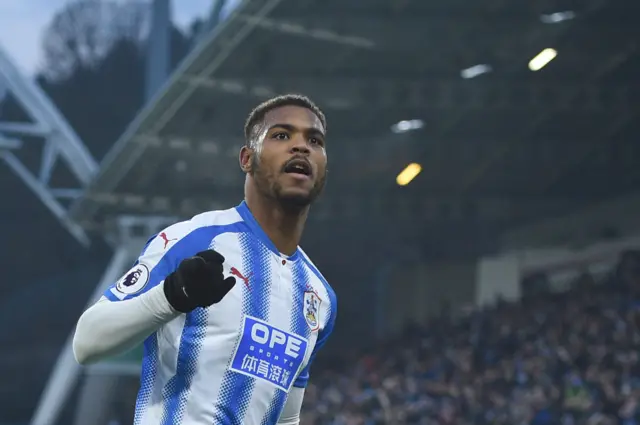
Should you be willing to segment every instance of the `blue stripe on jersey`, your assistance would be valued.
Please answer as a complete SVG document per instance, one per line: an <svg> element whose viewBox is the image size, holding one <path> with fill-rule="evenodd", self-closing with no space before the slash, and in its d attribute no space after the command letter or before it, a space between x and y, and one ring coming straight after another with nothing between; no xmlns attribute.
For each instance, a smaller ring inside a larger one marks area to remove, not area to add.
<svg viewBox="0 0 640 425"><path fill-rule="evenodd" d="M161 424L164 425L176 425L180 424L182 420L187 399L196 369L197 361L204 338L206 334L208 315L208 310L203 308L199 308L187 314L179 348L176 369L176 373L165 385L163 389L162 394L165 404Z"/></svg>
<svg viewBox="0 0 640 425"><path fill-rule="evenodd" d="M242 310L243 314L267 321L269 317L269 304L272 278L271 271L271 256L270 252L253 233L244 233L238 236L242 252L242 260L245 276L249 277L250 287L243 286L243 293ZM219 394L219 401L222 411L216 412L213 423L221 425L241 425L248 409L255 385L255 379L238 373L227 370L223 377ZM240 342L241 334L236 342ZM229 363L234 359L230 358Z"/></svg>
<svg viewBox="0 0 640 425"><path fill-rule="evenodd" d="M140 387L137 399L134 420L134 425L140 425L142 420L143 415L147 407L152 396L153 391L157 374L158 362L158 350L157 335L155 332L144 341L144 351L140 381Z"/></svg>
<svg viewBox="0 0 640 425"><path fill-rule="evenodd" d="M236 208L236 210L242 218L247 226L251 229L251 231L264 245L266 247L279 257L280 253L276 247L257 221L248 207L246 201L242 201ZM300 254L300 250L298 248L292 255L288 256L290 261L295 261Z"/></svg>
<svg viewBox="0 0 640 425"><path fill-rule="evenodd" d="M309 279L307 269L302 261L297 261L293 263L292 272L292 282L293 290L291 315L290 320L292 333L296 334L303 337L308 340L310 336L310 329L304 316L304 295ZM287 395L284 391L276 390L267 412L263 418L261 425L273 425L277 423L285 404ZM298 382L298 376L292 385L300 386Z"/></svg>
<svg viewBox="0 0 640 425"><path fill-rule="evenodd" d="M308 339L310 335L310 329L304 315L304 294L309 283L309 277L307 269L303 261L296 261L292 269L293 279L293 284L294 290L292 315L291 320L293 332ZM300 381L302 372L298 370L299 374L293 385L298 387L303 386Z"/></svg>
<svg viewBox="0 0 640 425"><path fill-rule="evenodd" d="M208 248L213 238L223 233L236 233L246 231L247 227L242 221L227 225L219 225L200 227L195 229L180 239L166 251L160 260L150 271L149 281L142 290L134 294L128 295L122 299L125 300L137 297L159 284L171 273L175 270L183 259L193 256L199 252ZM104 292L106 298L112 301L121 301L111 292L112 286ZM150 242L147 242L141 258L145 254Z"/></svg>
<svg viewBox="0 0 640 425"><path fill-rule="evenodd" d="M179 347L175 374L165 385L162 391L164 406L161 425L179 425L182 420L187 399L196 369L197 362L202 344L206 334L208 315L208 309L198 308L186 315L185 323L182 333ZM183 254L174 254L172 260L178 263L183 259L214 246L214 239L223 233L239 233L247 230L243 223L235 223L230 225L204 227L194 231L174 245L174 247L192 235L197 234L191 238L191 245L182 245ZM153 268L152 274L159 268Z"/></svg>
<svg viewBox="0 0 640 425"><path fill-rule="evenodd" d="M262 420L261 425L275 425L277 422L280 416L287 398L287 393L277 388L274 395L266 413Z"/></svg>
<svg viewBox="0 0 640 425"><path fill-rule="evenodd" d="M315 345L306 367L301 371L294 385L294 386L305 388L309 378L309 369L319 350L326 342L333 330L336 318L337 308L337 299L333 290L326 280L307 258L303 256L301 256L308 269L322 282L326 289L329 297L329 319L324 328L320 331Z"/></svg>
<svg viewBox="0 0 640 425"><path fill-rule="evenodd" d="M251 212L248 207L245 201L242 201L236 208L236 210L250 229L254 236L260 240L265 246L275 254L279 256L279 252L273 243L260 226Z"/></svg>

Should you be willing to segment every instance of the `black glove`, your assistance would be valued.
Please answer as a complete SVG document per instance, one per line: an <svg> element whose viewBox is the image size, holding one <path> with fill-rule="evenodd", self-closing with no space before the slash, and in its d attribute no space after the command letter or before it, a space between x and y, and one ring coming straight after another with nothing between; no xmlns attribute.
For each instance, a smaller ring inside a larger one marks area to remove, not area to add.
<svg viewBox="0 0 640 425"><path fill-rule="evenodd" d="M223 264L225 260L221 254L213 250L206 250L182 261L176 270L167 277L164 282L164 293L171 306L177 311L184 313L190 312L198 307L208 307L219 302L233 287L236 282L234 277L223 278Z"/></svg>

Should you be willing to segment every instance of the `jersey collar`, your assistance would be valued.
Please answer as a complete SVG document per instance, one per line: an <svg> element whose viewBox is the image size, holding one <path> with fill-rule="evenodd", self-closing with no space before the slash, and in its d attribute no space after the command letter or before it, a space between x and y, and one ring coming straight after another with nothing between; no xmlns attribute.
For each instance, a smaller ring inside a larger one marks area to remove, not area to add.
<svg viewBox="0 0 640 425"><path fill-rule="evenodd" d="M295 261L299 256L299 248L296 248L296 250L291 256L287 256L279 252L279 251L272 242L260 226L249 209L245 201L242 201L236 208L236 209L253 234L271 251L278 256L285 258L289 261Z"/></svg>

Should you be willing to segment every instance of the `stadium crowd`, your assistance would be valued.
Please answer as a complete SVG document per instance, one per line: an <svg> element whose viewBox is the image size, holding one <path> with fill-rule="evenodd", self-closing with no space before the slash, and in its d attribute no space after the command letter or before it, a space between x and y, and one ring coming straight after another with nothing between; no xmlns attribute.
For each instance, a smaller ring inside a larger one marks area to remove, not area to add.
<svg viewBox="0 0 640 425"><path fill-rule="evenodd" d="M400 337L331 369L316 368L306 394L302 425L371 425L375 424L468 425L636 425L640 424L640 257L639 252L628 252L622 256L616 270L598 282L588 274L581 275L567 292L534 291L517 303L499 303L490 309L470 312L461 318L438 317L425 326L412 326Z"/></svg>

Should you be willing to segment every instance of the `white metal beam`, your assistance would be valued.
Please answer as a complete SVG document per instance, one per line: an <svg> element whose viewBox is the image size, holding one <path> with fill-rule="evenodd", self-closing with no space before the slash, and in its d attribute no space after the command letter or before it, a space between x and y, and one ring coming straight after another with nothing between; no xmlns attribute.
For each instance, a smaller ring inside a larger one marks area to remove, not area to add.
<svg viewBox="0 0 640 425"><path fill-rule="evenodd" d="M2 150L14 149L18 149L22 147L22 141L17 139L1 137L3 136L0 133L0 154Z"/></svg>
<svg viewBox="0 0 640 425"><path fill-rule="evenodd" d="M84 231L82 227L69 218L66 210L46 185L32 174L27 167L23 165L13 153L6 151L0 151L0 159L4 160L5 162L14 173L21 178L26 185L39 197L42 202L59 220L62 225L81 243L85 246L90 246L90 240Z"/></svg>
<svg viewBox="0 0 640 425"><path fill-rule="evenodd" d="M23 75L0 46L0 85L4 95L10 92L33 122L28 123L18 122L0 122L0 157L25 183L40 199L43 203L59 220L64 227L81 243L86 246L90 245L90 240L81 227L70 219L67 209L60 202L57 189L50 187L51 174L58 161L62 161L75 177L79 186L73 190L82 191L93 178L98 169L98 165L85 146L57 108L40 87L31 79ZM43 146L39 171L31 170L20 161L19 154L7 150L18 150L23 145L25 137L39 137ZM63 198L68 198L68 193L64 192Z"/></svg>
<svg viewBox="0 0 640 425"><path fill-rule="evenodd" d="M516 218L533 211L546 212L564 209L582 200L563 197L550 197L542 198L523 195L517 198L508 198L496 196L471 196L467 197L443 196L415 193L411 196L396 191L369 195L364 195L356 188L354 192L347 191L322 200L313 207L313 218L318 221L349 220L365 215L370 218L382 217L399 220L409 217L434 221L441 219L441 211L450 211L452 216L464 217L468 212L468 205L473 205L476 219L482 221L491 221ZM155 223L169 224L176 221L181 217L189 217L202 211L227 208L238 199L237 194L241 193L243 187L239 184L218 190L217 201L212 201L210 194L192 194L188 197L175 193L170 195L150 197L143 194L106 193L95 197L94 201L103 208L111 206L115 210L127 210L139 223L127 227L143 229L145 221L155 229L159 228ZM97 228L106 231L113 227L113 222L107 221L91 223ZM166 215L147 215L152 210ZM144 235L150 235L154 233L150 228ZM119 224L130 217L120 218Z"/></svg>
<svg viewBox="0 0 640 425"><path fill-rule="evenodd" d="M513 109L528 110L600 111L632 109L637 103L634 87L626 85L603 86L594 84L566 83L498 83L487 81L467 81L460 79L440 79L419 80L388 78L381 79L332 77L326 78L295 77L279 78L220 78L208 76L183 75L179 80L190 87L198 87L235 95L259 98L266 98L278 93L303 91L329 109L388 108L427 108L437 110L509 110ZM583 101L576 101L574 95L579 89L583 96Z"/></svg>
<svg viewBox="0 0 640 425"><path fill-rule="evenodd" d="M306 23L292 22L294 21L286 22L280 20L250 15L240 15L240 19L261 29L273 31L285 34L291 36L301 37L353 47L364 49L374 49L377 43L372 39L355 34L342 33L329 28L325 26L313 27Z"/></svg>

